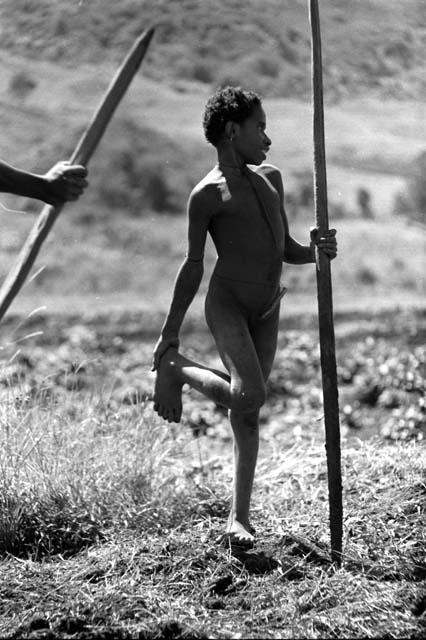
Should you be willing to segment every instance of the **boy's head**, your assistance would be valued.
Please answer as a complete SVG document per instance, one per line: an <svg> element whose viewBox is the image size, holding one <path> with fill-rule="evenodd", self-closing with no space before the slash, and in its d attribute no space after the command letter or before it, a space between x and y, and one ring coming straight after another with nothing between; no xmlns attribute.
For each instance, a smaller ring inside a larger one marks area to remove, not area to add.
<svg viewBox="0 0 426 640"><path fill-rule="evenodd" d="M253 92L244 90L240 87L232 87L228 86L217 90L213 96L207 102L203 118L203 126L206 139L215 147L220 143L226 134L226 124L230 122L241 124L254 113L253 112L257 107L261 107L261 100L259 96Z"/></svg>

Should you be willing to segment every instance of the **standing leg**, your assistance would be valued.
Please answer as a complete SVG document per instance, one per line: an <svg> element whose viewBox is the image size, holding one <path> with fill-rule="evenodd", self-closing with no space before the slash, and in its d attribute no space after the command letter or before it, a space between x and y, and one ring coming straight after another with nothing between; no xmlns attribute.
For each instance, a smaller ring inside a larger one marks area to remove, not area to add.
<svg viewBox="0 0 426 640"><path fill-rule="evenodd" d="M214 299L216 304L206 305L206 315L209 326L215 339L220 356L231 377L231 394L235 400L230 407L229 416L234 438L234 472L232 502L226 530L226 538L232 544L247 547L253 546L254 538L249 519L250 504L259 444L259 410L265 399L265 388L263 374L253 340L246 320L238 310L234 310L229 300L224 304L220 304L220 295ZM234 317L232 321L228 316L230 310ZM226 323L222 322L226 317Z"/></svg>
<svg viewBox="0 0 426 640"><path fill-rule="evenodd" d="M229 375L203 366L189 360L171 348L162 357L159 365L154 398L156 411L170 421L179 421L181 414L181 392L183 384L188 384L214 401L230 408L230 419L234 437L234 460L235 460L232 504L226 532L234 543L251 546L254 540L249 521L249 509L259 444L259 410L265 400L266 393L264 380L266 368L270 365L261 364L256 349L256 345L250 333L247 321L240 309L229 296L221 295L216 290L216 295L209 295L206 302L206 319L213 335L220 355ZM270 319L264 323L270 324Z"/></svg>
<svg viewBox="0 0 426 640"><path fill-rule="evenodd" d="M232 503L226 531L237 543L252 546L254 539L253 534L254 530L250 523L249 512L259 445L259 411L245 414L234 411L229 411L234 438L234 474Z"/></svg>
<svg viewBox="0 0 426 640"><path fill-rule="evenodd" d="M232 409L229 413L234 436L234 463L235 469L232 507L228 521L227 532L240 543L249 546L253 540L253 528L250 523L249 514L251 496L259 444L259 411L243 414ZM270 317L263 321L259 321L251 331L251 335L265 383L270 373L275 355L277 342L279 317L279 308Z"/></svg>

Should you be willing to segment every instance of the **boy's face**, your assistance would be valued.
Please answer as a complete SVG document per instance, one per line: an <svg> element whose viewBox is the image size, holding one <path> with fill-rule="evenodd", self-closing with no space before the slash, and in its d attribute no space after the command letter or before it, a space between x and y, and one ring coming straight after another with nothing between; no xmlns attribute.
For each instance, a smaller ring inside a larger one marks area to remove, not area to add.
<svg viewBox="0 0 426 640"><path fill-rule="evenodd" d="M252 114L244 121L237 126L237 132L234 139L235 150L241 155L246 164L260 165L266 158L267 153L271 144L271 140L266 134L266 116L262 106L258 106L253 109Z"/></svg>

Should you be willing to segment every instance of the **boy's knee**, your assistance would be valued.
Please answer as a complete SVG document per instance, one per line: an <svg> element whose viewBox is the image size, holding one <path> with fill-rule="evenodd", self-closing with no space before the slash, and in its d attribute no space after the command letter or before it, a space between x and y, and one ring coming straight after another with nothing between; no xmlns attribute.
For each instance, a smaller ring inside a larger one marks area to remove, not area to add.
<svg viewBox="0 0 426 640"><path fill-rule="evenodd" d="M265 402L266 398L266 389L264 383L258 385L255 389L250 390L245 388L231 391L231 410L236 412L245 414L256 413Z"/></svg>

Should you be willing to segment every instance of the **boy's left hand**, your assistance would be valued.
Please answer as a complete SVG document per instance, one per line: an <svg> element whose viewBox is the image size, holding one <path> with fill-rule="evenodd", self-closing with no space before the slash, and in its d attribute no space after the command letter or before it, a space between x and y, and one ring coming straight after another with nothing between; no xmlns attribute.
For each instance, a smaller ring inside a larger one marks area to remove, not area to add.
<svg viewBox="0 0 426 640"><path fill-rule="evenodd" d="M320 236L319 235L318 228L311 228L310 233L311 241L311 245L315 245L320 250L327 254L331 260L335 258L337 253L336 229L330 229Z"/></svg>

